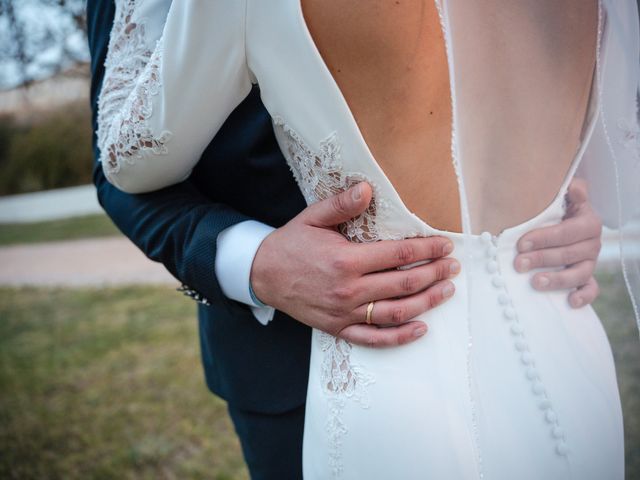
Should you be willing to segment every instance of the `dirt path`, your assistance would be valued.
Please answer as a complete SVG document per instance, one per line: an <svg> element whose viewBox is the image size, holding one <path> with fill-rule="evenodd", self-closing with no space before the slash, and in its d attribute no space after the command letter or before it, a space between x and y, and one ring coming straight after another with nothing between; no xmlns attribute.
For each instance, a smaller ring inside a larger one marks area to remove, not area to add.
<svg viewBox="0 0 640 480"><path fill-rule="evenodd" d="M132 284L161 284L179 286L180 282L173 277L161 264L151 261L125 237L104 237L34 244L0 247L0 285L68 286L72 287L85 286L98 286ZM619 269L617 257L617 245L605 239L599 262L599 269Z"/></svg>
<svg viewBox="0 0 640 480"><path fill-rule="evenodd" d="M136 284L163 284L179 286L179 282L160 264L147 259L126 237L108 237L25 245L8 246L0 248L0 285L73 286L90 286Z"/></svg>

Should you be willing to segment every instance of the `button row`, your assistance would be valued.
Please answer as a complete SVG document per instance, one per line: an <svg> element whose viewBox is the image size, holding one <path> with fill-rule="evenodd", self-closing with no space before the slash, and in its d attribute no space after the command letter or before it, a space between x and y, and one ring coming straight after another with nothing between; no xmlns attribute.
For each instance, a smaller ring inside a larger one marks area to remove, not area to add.
<svg viewBox="0 0 640 480"><path fill-rule="evenodd" d="M539 406L543 413L544 419L549 425L551 429L551 436L556 441L555 450L557 454L563 456L567 454L568 450L563 429L559 426L556 412L553 410L551 402L547 396L546 391L539 377L533 356L524 337L524 328L518 319L517 312L505 287L505 280L501 275L497 256L498 250L496 244L496 238L488 232L482 232L481 238L486 247L486 271L492 275L491 282L498 292L497 301L502 308L504 318L510 325L510 331L514 338L514 345L519 354L521 362L525 371L525 376L531 383L532 392L536 397L540 397Z"/></svg>

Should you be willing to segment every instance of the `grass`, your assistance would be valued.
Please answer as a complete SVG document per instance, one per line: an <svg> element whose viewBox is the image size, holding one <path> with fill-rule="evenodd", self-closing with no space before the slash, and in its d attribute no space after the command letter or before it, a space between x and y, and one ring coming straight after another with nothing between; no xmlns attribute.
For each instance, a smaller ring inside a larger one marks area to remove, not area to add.
<svg viewBox="0 0 640 480"><path fill-rule="evenodd" d="M603 292L594 306L601 320L609 338L614 356L624 419L626 470L626 479L631 480L640 480L640 342L638 330L626 289L621 274L599 273L597 277Z"/></svg>
<svg viewBox="0 0 640 480"><path fill-rule="evenodd" d="M194 302L162 287L129 287L113 289L66 289L0 288L0 453L0 479L201 479L228 480L248 478L224 403L205 389L199 355ZM622 281L616 276L601 273L602 295L596 306L610 339L614 352L625 420L625 439L628 479L640 478L640 343Z"/></svg>
<svg viewBox="0 0 640 480"><path fill-rule="evenodd" d="M96 214L65 219L33 223L19 224L0 224L0 246L15 244L67 240L91 237L100 237L122 235L106 214Z"/></svg>
<svg viewBox="0 0 640 480"><path fill-rule="evenodd" d="M204 479L227 480L248 478L224 403L206 390L200 362L194 302L164 288L136 287L123 289L88 290L36 289L0 289L0 411L0 479Z"/></svg>

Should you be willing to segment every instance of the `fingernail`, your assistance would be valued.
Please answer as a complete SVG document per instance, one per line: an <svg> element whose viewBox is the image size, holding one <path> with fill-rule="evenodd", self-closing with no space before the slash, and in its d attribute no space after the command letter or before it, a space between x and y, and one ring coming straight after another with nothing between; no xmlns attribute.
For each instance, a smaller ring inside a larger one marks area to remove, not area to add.
<svg viewBox="0 0 640 480"><path fill-rule="evenodd" d="M449 269L450 269L450 273L455 274L459 272L460 268L460 266L458 262L453 262L452 264L451 262Z"/></svg>
<svg viewBox="0 0 640 480"><path fill-rule="evenodd" d="M518 271L523 272L527 272L530 268L531 262L529 258L521 258L517 260L517 265Z"/></svg>
<svg viewBox="0 0 640 480"><path fill-rule="evenodd" d="M448 297L452 296L454 292L454 288L452 284L450 283L448 283L443 287L442 292L442 293L444 297Z"/></svg>
<svg viewBox="0 0 640 480"><path fill-rule="evenodd" d="M357 202L358 201L361 199L362 195L362 186L359 184L352 189L352 199Z"/></svg>
<svg viewBox="0 0 640 480"><path fill-rule="evenodd" d="M521 251L523 252L527 252L532 250L533 248L533 242L529 241L526 241L522 243L521 247Z"/></svg>
<svg viewBox="0 0 640 480"><path fill-rule="evenodd" d="M578 296L572 298L572 306L575 308L577 308L583 305L584 301L584 300L582 297Z"/></svg>
<svg viewBox="0 0 640 480"><path fill-rule="evenodd" d="M550 283L550 281L548 277L543 275L538 277L537 276L536 282L537 286L541 288L547 287Z"/></svg>
<svg viewBox="0 0 640 480"><path fill-rule="evenodd" d="M427 327L425 324L414 329L413 333L414 337L420 337L424 335L427 331Z"/></svg>
<svg viewBox="0 0 640 480"><path fill-rule="evenodd" d="M443 247L442 249L443 255L447 255L451 253L453 250L453 245L451 242L447 242Z"/></svg>

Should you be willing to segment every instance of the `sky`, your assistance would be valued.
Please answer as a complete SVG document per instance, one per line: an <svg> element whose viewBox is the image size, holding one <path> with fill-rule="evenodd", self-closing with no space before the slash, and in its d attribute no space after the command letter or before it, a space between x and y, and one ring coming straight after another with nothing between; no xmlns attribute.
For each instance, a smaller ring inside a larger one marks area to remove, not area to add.
<svg viewBox="0 0 640 480"><path fill-rule="evenodd" d="M16 18L24 24L27 45L35 54L35 60L28 66L27 71L29 75L37 79L46 78L61 61L64 46L73 51L75 56L81 60L89 61L89 55L86 39L81 31L75 31L71 19L63 15L57 7L44 5L40 0L18 0L14 2ZM9 23L6 15L0 15L0 90L14 88L21 80L20 71L12 53L15 53L15 41L9 28ZM45 37L47 30L51 30L54 34L51 39Z"/></svg>

